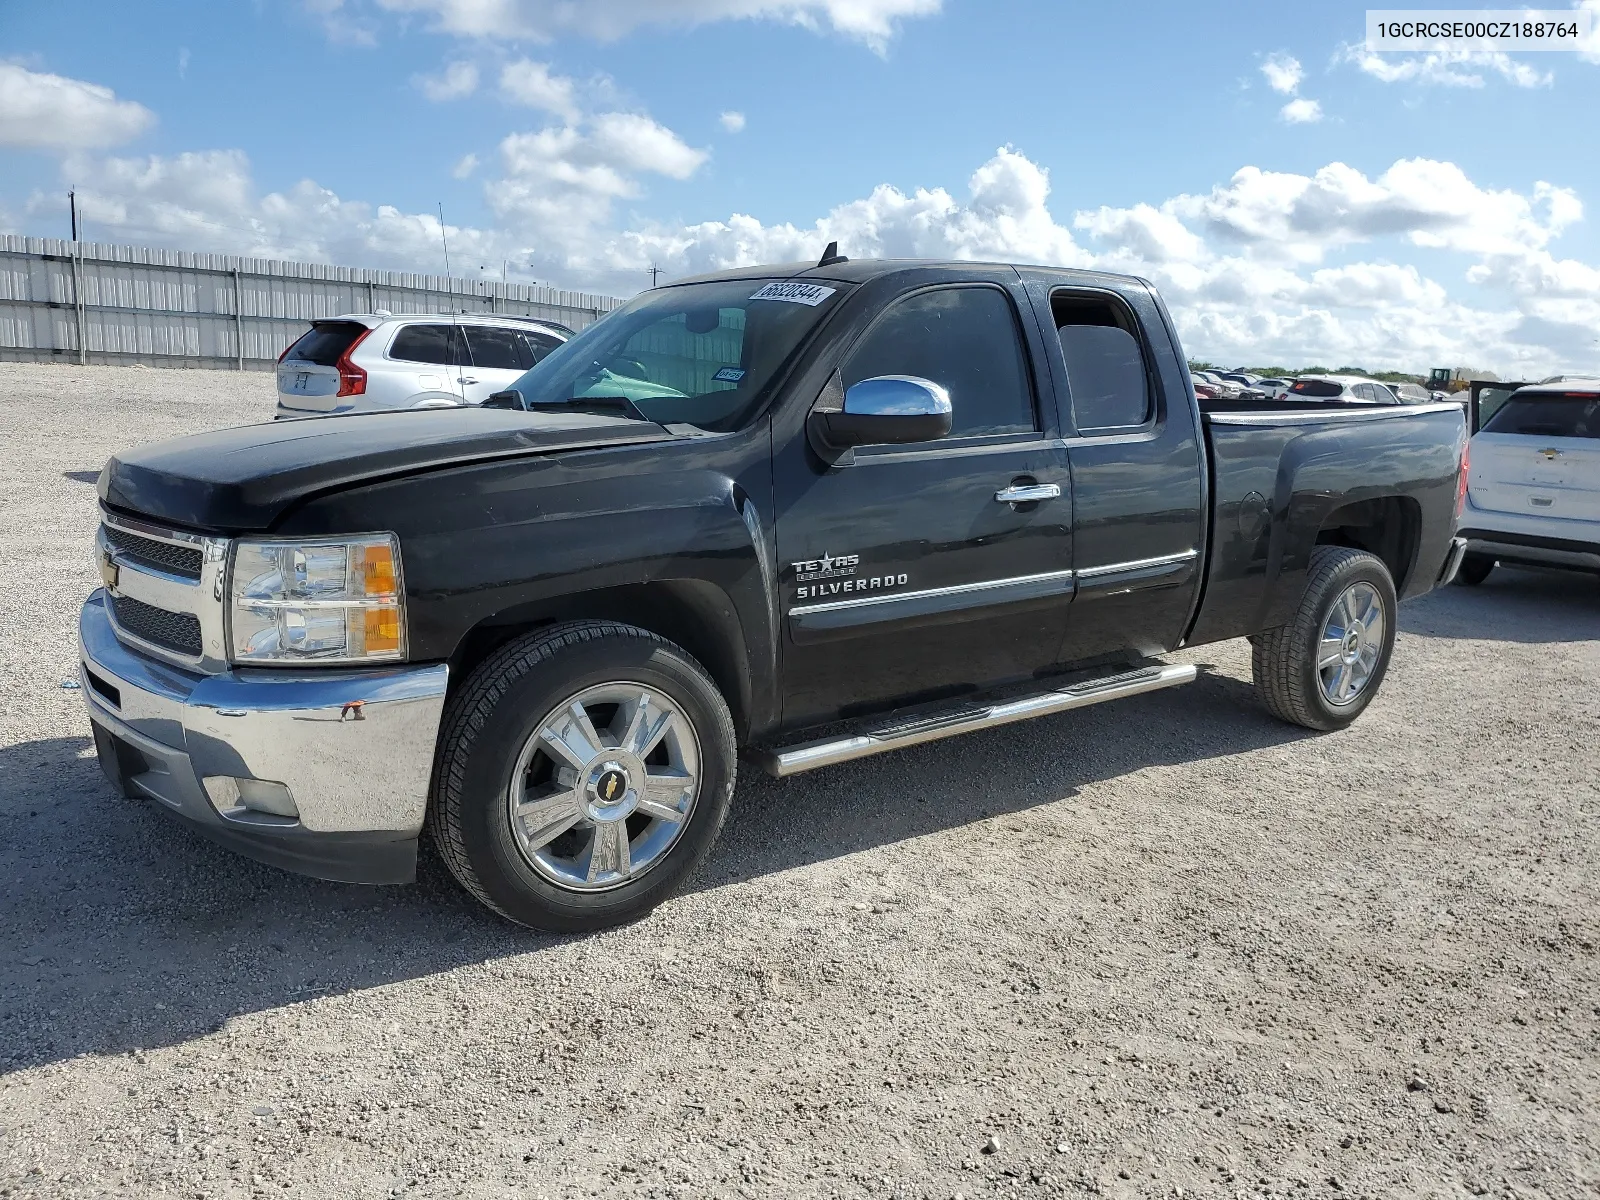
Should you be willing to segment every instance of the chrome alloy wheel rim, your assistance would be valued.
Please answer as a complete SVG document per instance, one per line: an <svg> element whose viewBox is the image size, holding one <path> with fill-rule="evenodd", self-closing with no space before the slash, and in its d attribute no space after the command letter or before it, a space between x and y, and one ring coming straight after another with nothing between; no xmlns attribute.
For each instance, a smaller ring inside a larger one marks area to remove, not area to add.
<svg viewBox="0 0 1600 1200"><path fill-rule="evenodd" d="M1321 691L1326 701L1335 706L1348 705L1358 698L1369 684L1377 667L1385 640L1386 618L1378 590L1368 582L1357 582L1345 589L1333 606L1323 629L1318 649L1317 666Z"/></svg>
<svg viewBox="0 0 1600 1200"><path fill-rule="evenodd" d="M699 791L701 752L694 726L669 698L641 683L619 682L593 686L569 698L544 717L519 754L507 796L511 829L523 858L542 876L566 890L592 892L619 887L639 878L663 858L685 830Z"/></svg>

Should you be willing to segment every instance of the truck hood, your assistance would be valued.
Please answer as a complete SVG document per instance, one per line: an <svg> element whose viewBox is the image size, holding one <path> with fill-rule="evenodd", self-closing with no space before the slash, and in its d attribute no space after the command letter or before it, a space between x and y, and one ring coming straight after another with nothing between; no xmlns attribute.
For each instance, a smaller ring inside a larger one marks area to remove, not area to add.
<svg viewBox="0 0 1600 1200"><path fill-rule="evenodd" d="M585 413L528 412L461 407L288 420L220 430L128 450L110 459L97 481L101 501L116 508L193 529L235 532L267 530L291 505L312 495L375 479L481 461L622 444L670 441L674 435L660 425L616 416Z"/></svg>

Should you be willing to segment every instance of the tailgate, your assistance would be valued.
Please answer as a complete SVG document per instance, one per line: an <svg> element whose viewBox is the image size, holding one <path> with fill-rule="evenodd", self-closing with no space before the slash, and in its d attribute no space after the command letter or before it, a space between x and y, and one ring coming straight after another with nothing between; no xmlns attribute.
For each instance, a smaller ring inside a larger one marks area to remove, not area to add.
<svg viewBox="0 0 1600 1200"><path fill-rule="evenodd" d="M1473 441L1469 489L1473 506L1482 510L1586 521L1600 521L1600 440L1587 438L1538 438L1515 434L1480 433Z"/></svg>
<svg viewBox="0 0 1600 1200"><path fill-rule="evenodd" d="M280 401L285 407L308 412L328 412L339 406L340 361L368 332L368 326L354 321L320 321L286 350L276 369L277 389Z"/></svg>

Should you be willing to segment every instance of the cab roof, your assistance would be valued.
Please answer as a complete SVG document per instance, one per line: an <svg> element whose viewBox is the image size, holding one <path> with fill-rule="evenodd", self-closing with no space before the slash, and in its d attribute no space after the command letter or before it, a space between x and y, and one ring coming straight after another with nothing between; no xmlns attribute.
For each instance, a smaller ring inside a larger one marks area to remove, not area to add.
<svg viewBox="0 0 1600 1200"><path fill-rule="evenodd" d="M711 282L766 279L800 279L837 282L858 285L903 271L945 268L952 270L990 269L1009 270L1039 270L1067 276L1080 277L1086 281L1115 279L1149 285L1136 277L1095 271L1086 271L1049 265L949 259L885 258L862 258L837 261L823 267L814 262L800 262L755 265L677 279L659 286L668 287Z"/></svg>

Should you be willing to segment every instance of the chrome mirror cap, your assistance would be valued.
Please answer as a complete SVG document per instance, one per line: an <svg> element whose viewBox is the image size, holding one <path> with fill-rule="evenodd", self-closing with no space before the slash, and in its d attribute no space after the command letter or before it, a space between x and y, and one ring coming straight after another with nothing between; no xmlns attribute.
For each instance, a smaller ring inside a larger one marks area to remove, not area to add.
<svg viewBox="0 0 1600 1200"><path fill-rule="evenodd" d="M858 381L845 391L841 409L815 413L821 440L830 447L841 450L857 446L914 443L936 440L949 434L952 426L952 405L947 389L929 380L910 376L881 376Z"/></svg>
<svg viewBox="0 0 1600 1200"><path fill-rule="evenodd" d="M950 416L953 411L949 394L944 387L925 378L895 375L874 377L860 381L846 389L842 411L849 415L894 417L927 417Z"/></svg>

